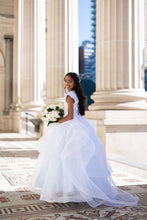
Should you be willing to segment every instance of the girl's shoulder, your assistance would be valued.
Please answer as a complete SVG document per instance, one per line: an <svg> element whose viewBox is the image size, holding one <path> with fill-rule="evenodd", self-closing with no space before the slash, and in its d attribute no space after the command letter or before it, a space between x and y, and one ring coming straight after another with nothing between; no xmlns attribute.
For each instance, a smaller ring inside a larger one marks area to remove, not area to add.
<svg viewBox="0 0 147 220"><path fill-rule="evenodd" d="M70 97L74 99L74 101L78 101L78 98L76 92L73 90L69 92L67 92L67 97L69 94Z"/></svg>

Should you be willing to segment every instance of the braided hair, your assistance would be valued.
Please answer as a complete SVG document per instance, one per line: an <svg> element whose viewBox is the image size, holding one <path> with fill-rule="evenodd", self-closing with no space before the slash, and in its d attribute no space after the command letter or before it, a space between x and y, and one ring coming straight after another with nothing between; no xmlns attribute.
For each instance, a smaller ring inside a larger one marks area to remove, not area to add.
<svg viewBox="0 0 147 220"><path fill-rule="evenodd" d="M70 76L74 81L74 85L75 83L74 89L78 97L79 101L79 107L78 105L79 109L79 113L82 115L86 114L85 113L85 99L86 101L84 94L83 95L83 90L81 86L79 81L79 77L76 73L72 72L70 72L66 74L65 77L68 76Z"/></svg>

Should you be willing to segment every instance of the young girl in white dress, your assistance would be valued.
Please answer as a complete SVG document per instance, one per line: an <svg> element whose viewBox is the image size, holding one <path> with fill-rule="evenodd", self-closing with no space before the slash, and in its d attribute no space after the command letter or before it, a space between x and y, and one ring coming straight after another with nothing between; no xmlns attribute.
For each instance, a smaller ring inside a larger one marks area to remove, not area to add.
<svg viewBox="0 0 147 220"><path fill-rule="evenodd" d="M51 203L56 202L64 203L69 202L87 202L92 207L96 207L99 205L104 204L110 206L136 206L138 202L138 198L122 190L115 186L111 176L111 169L107 162L102 143L101 143L92 127L81 115L84 115L84 98L80 84L78 74L70 72L64 78L66 90L68 91L66 95L65 106L65 116L56 123L49 125L47 134L38 141L39 150L40 154L38 159L35 176L31 190L39 194L40 194L40 199Z"/></svg>

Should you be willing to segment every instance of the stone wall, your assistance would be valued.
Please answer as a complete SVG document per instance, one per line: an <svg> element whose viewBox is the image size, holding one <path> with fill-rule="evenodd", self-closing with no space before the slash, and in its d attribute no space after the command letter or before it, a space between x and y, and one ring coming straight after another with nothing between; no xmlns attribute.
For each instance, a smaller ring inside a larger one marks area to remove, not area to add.
<svg viewBox="0 0 147 220"><path fill-rule="evenodd" d="M6 17L4 16L8 17L7 16L9 17L14 15L14 0L0 0L0 15Z"/></svg>

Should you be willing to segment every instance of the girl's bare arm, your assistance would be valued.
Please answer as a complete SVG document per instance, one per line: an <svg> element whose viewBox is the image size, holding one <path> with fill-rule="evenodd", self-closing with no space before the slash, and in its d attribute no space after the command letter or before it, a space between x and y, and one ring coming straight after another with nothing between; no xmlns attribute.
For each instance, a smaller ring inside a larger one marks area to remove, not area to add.
<svg viewBox="0 0 147 220"><path fill-rule="evenodd" d="M67 96L68 110L68 112L67 116L63 117L65 118L59 119L58 123L59 122L60 123L73 119L73 108L74 100L69 96Z"/></svg>

